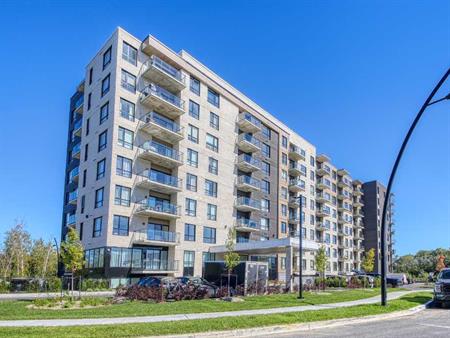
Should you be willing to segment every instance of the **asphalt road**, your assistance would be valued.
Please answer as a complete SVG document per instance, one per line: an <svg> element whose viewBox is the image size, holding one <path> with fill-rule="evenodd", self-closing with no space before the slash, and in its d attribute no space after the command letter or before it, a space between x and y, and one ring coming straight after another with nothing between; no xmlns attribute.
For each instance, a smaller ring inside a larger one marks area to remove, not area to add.
<svg viewBox="0 0 450 338"><path fill-rule="evenodd" d="M298 332L291 332L288 334L277 334L277 338L298 337L349 337L353 338L370 337L374 337L399 338L406 337L410 338L415 337L450 337L450 307L444 309L432 307L410 316L386 320L382 320L374 322L354 324L331 328L318 329L306 332L302 331ZM259 336L262 337L273 338L273 336Z"/></svg>

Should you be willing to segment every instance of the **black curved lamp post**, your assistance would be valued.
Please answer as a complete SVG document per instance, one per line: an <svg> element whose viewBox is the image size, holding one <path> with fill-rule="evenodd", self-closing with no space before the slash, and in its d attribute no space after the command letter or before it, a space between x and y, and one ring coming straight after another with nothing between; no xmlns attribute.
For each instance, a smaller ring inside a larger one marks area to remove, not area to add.
<svg viewBox="0 0 450 338"><path fill-rule="evenodd" d="M388 203L390 202L391 192L392 186L398 166L411 135L427 107L444 100L450 100L450 94L438 100L432 101L434 96L450 75L450 68L449 68L428 97L418 113L409 129L398 154L391 173L389 179L386 191L386 196L384 200L383 207L381 229L381 305L386 306L387 304L386 272L387 268L386 263L386 215Z"/></svg>

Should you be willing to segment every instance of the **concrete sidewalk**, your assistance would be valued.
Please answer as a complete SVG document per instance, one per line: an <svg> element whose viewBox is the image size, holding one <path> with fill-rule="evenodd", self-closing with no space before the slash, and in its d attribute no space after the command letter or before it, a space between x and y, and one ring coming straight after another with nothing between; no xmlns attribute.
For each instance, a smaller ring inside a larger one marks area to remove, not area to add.
<svg viewBox="0 0 450 338"><path fill-rule="evenodd" d="M31 300L43 298L43 299L48 298L54 298L62 296L60 292L49 292L47 293L44 292L40 293L8 293L0 294L0 301L21 300ZM114 290L110 291L82 291L80 296L103 297L110 297L114 296L115 292ZM75 291L73 295L77 296L79 295L79 291Z"/></svg>
<svg viewBox="0 0 450 338"><path fill-rule="evenodd" d="M126 317L106 318L61 319L29 320L18 320L0 321L0 327L19 327L44 326L48 327L61 326L80 326L99 325L118 324L141 323L152 323L174 321L192 320L218 318L238 316L260 315L322 310L368 304L372 304L380 302L380 296L352 301L328 304L316 305L310 305L290 307L262 309L206 313L180 314L153 316ZM400 291L388 293L388 299L391 300L399 298L407 294L413 293L410 291Z"/></svg>

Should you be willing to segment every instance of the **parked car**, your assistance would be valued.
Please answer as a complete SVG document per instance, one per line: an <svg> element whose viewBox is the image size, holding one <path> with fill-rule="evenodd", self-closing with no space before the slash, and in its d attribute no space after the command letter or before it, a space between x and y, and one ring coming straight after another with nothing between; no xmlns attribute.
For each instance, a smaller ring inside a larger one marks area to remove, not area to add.
<svg viewBox="0 0 450 338"><path fill-rule="evenodd" d="M450 303L450 268L445 268L440 271L440 272L437 277L434 289L434 302L439 306L443 304L444 303Z"/></svg>
<svg viewBox="0 0 450 338"><path fill-rule="evenodd" d="M386 281L387 285L391 285L389 286L396 288L394 287L402 286L404 283L404 275L402 274L388 274L386 277Z"/></svg>
<svg viewBox="0 0 450 338"><path fill-rule="evenodd" d="M207 290L208 296L212 298L217 296L216 295L218 288L217 286L209 282L205 279L201 277L188 277L182 276L184 277L178 277L176 278L181 284L186 285L190 283L201 288L203 288Z"/></svg>
<svg viewBox="0 0 450 338"><path fill-rule="evenodd" d="M145 277L140 279L137 284L137 285L141 286L150 287L157 287L162 286L168 290L172 290L178 283L178 282L175 278L169 277L156 277L148 276L150 277Z"/></svg>

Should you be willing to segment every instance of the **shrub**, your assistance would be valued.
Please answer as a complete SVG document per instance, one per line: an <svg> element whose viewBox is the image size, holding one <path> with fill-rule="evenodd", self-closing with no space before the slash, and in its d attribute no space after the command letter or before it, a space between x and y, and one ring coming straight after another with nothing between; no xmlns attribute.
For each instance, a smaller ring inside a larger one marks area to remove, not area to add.
<svg viewBox="0 0 450 338"><path fill-rule="evenodd" d="M360 279L356 276L352 276L347 286L349 288L360 288L363 284L362 280Z"/></svg>
<svg viewBox="0 0 450 338"><path fill-rule="evenodd" d="M166 298L167 294L167 290L162 287L148 287L136 285L133 285L129 287L121 287L117 289L116 293L116 297L124 297L131 300L152 301L157 302L163 302Z"/></svg>
<svg viewBox="0 0 450 338"><path fill-rule="evenodd" d="M60 291L62 286L62 282L60 278L56 277L50 277L52 278L48 278L46 282L47 282L47 290L50 292L56 292Z"/></svg>
<svg viewBox="0 0 450 338"><path fill-rule="evenodd" d="M10 286L8 282L3 280L0 280L0 293L8 293L10 290Z"/></svg>
<svg viewBox="0 0 450 338"><path fill-rule="evenodd" d="M81 290L84 291L96 291L105 290L109 289L109 284L107 280L99 279L83 279L81 285Z"/></svg>
<svg viewBox="0 0 450 338"><path fill-rule="evenodd" d="M89 306L96 306L105 305L110 303L110 300L106 298L98 297L85 297L81 299L80 303L80 307Z"/></svg>
<svg viewBox="0 0 450 338"><path fill-rule="evenodd" d="M374 287L378 288L381 287L381 277L375 277L374 280Z"/></svg>

